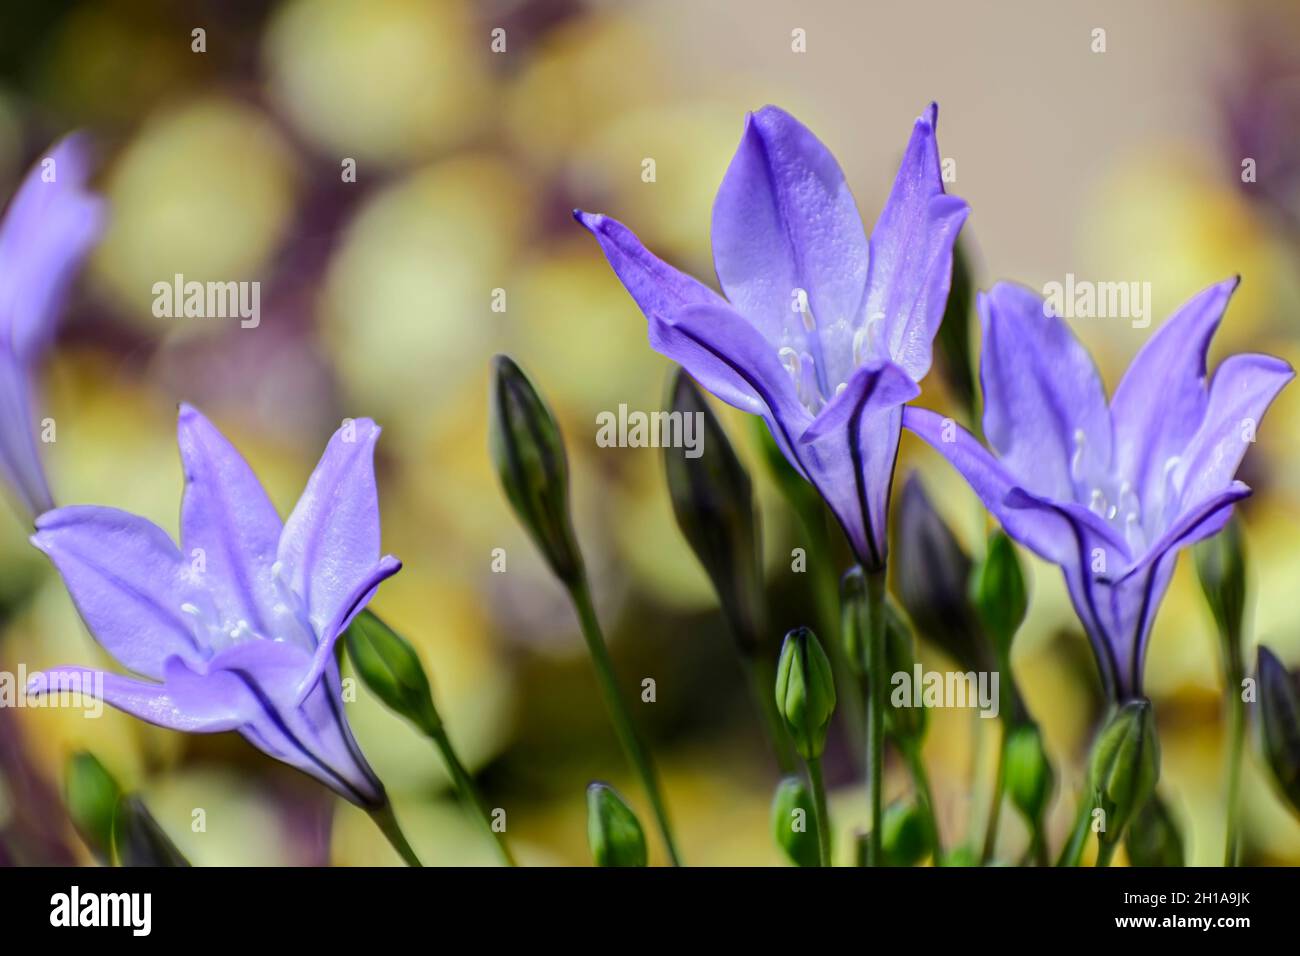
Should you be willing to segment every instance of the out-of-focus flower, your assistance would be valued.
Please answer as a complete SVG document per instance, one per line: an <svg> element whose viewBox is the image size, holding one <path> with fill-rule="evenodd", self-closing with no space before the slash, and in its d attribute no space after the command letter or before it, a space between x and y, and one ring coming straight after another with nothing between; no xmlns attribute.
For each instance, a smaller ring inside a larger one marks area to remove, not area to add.
<svg viewBox="0 0 1300 956"><path fill-rule="evenodd" d="M1267 647L1261 646L1258 652L1259 703L1261 735L1264 755L1281 792L1296 811L1300 814L1300 682L1295 674L1290 673Z"/></svg>
<svg viewBox="0 0 1300 956"><path fill-rule="evenodd" d="M62 140L28 175L11 202L0 226L0 470L31 518L54 507L42 465L31 404L34 368L52 342L55 322L65 300L73 276L101 232L104 218L103 202L85 189L90 175L90 155L84 138L74 135Z"/></svg>
<svg viewBox="0 0 1300 956"><path fill-rule="evenodd" d="M790 861L798 867L817 867L819 860L819 840L817 832L817 821L813 798L802 778L798 776L787 776L780 781L774 795L772 807L772 825L775 841Z"/></svg>
<svg viewBox="0 0 1300 956"><path fill-rule="evenodd" d="M379 428L368 419L347 422L335 433L291 516L283 523L250 467L217 429L192 407L182 405L177 433L186 480L181 519L181 550L155 524L126 512L97 506L64 507L41 516L32 542L56 565L92 635L120 664L150 680L139 680L77 666L57 667L33 679L36 694L73 686L147 722L195 734L237 730L260 750L313 776L358 805L372 810L385 805L385 792L356 745L341 706L341 682L333 650L336 639L400 563L379 553L379 513L372 458Z"/></svg>
<svg viewBox="0 0 1300 956"><path fill-rule="evenodd" d="M952 421L930 410L910 408L903 422L945 456L964 477L1013 538L1062 569L1076 611L1089 636L1108 695L1119 702L1140 696L1147 635L1181 549L1218 532L1250 489L1233 477L1267 407L1294 373L1286 362L1266 355L1241 353L1224 361L1207 388L1205 354L1237 282L1234 278L1204 290L1173 315L1136 356L1109 405L1096 367L1066 324L1030 291L1002 282L980 300L983 337L981 372L985 403L984 428L997 458Z"/></svg>
<svg viewBox="0 0 1300 956"><path fill-rule="evenodd" d="M823 495L842 525L860 563L873 570L885 564L888 498L899 438L902 404L914 397L931 361L931 343L941 319L950 283L952 245L969 209L961 199L944 195L935 135L935 106L918 119L891 194L869 242L841 169L825 146L794 118L771 105L748 117L738 150L719 189L713 215L712 242L717 273L727 299L651 255L625 226L605 216L576 211L574 216L596 236L616 273L646 315L652 347L683 365L707 389L727 403L764 418L787 460Z"/></svg>

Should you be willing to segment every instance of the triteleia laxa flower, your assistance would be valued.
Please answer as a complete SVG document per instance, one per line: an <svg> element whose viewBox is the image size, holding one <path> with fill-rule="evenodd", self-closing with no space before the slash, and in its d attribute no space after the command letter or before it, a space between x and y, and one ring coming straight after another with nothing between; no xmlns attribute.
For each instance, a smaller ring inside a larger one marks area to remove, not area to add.
<svg viewBox="0 0 1300 956"><path fill-rule="evenodd" d="M103 229L104 203L85 189L90 173L90 154L84 138L73 134L60 142L27 176L10 203L0 226L0 472L31 518L53 507L39 452L33 409L34 370L53 339L55 324L76 271Z"/></svg>
<svg viewBox="0 0 1300 956"><path fill-rule="evenodd" d="M385 804L384 790L355 742L343 711L339 670L333 652L335 641L384 580L401 569L395 557L380 554L380 525L372 454L380 430L369 418L346 422L333 436L289 519L283 523L250 467L218 430L194 408L180 407L178 437L185 479L179 549L162 529L144 519L116 509L93 506L60 507L39 517L32 541L57 566L80 613L96 640L123 666L146 680L74 667L55 668L36 678L35 690L71 687L94 689L108 704L154 724L195 734L236 730L262 751L313 776L359 806L372 809Z"/></svg>
<svg viewBox="0 0 1300 956"><path fill-rule="evenodd" d="M741 142L719 189L713 209L712 242L716 274L726 298L653 256L624 225L606 216L575 211L575 217L595 235L616 273L647 317L651 347L682 365L702 386L727 403L764 418L787 460L820 492L838 518L861 564L876 570L885 564L887 506L900 433L901 406L920 392L917 383L931 367L931 344L941 321L951 279L953 243L969 209L963 200L944 194L935 131L937 108L932 105L916 122L892 191L869 240L837 160L807 128L778 108L767 106L747 118Z"/></svg>
<svg viewBox="0 0 1300 956"><path fill-rule="evenodd" d="M1233 477L1267 407L1294 374L1287 362L1262 354L1239 354L1224 360L1207 386L1206 353L1237 283L1235 278L1204 289L1169 318L1135 358L1108 404L1102 381L1086 350L1037 294L1004 282L979 299L983 341L980 372L985 404L984 430L995 455L959 426L935 412L913 407L905 411L904 424L948 458L1013 538L1062 569L1075 608L1091 641L1108 694L1119 701L1140 697L1147 637L1181 549L1218 532L1229 519L1233 504L1251 491Z"/></svg>

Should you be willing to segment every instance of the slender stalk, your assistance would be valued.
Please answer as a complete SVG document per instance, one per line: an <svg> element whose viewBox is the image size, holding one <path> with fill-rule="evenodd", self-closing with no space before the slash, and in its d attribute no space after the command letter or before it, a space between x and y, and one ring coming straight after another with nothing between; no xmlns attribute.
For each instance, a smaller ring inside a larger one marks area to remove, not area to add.
<svg viewBox="0 0 1300 956"><path fill-rule="evenodd" d="M1238 862L1240 823L1240 790L1245 724L1245 710L1241 692L1244 670L1241 659L1241 634L1227 633L1221 643L1224 649L1222 663L1225 682L1225 697L1228 721L1228 765L1227 772L1228 784L1226 802L1225 867L1235 867Z"/></svg>
<svg viewBox="0 0 1300 956"><path fill-rule="evenodd" d="M504 835L494 829L491 812L475 783L458 756L444 728L439 727L428 735L437 747L461 798L471 806L496 844L505 864L509 866L518 866L507 844Z"/></svg>
<svg viewBox="0 0 1300 956"><path fill-rule="evenodd" d="M942 840L928 775L925 768L919 743L912 740L900 745L915 786L927 815L927 820L931 838L932 858L937 865L943 854Z"/></svg>
<svg viewBox="0 0 1300 956"><path fill-rule="evenodd" d="M1056 866L1061 867L1077 867L1080 863L1089 830L1090 812L1089 802L1081 796L1075 823L1059 857Z"/></svg>
<svg viewBox="0 0 1300 956"><path fill-rule="evenodd" d="M1005 774L1006 741L1007 737L1004 726L1000 731L994 787L988 812L981 856L981 865L987 865L994 855L996 844L1001 810L1006 785Z"/></svg>
<svg viewBox="0 0 1300 956"><path fill-rule="evenodd" d="M831 855L830 822L820 757L812 757L807 760L808 773L814 802L815 821L818 835L819 861L822 867L832 866Z"/></svg>
<svg viewBox="0 0 1300 956"><path fill-rule="evenodd" d="M867 749L868 784L871 813L871 828L868 846L868 866L880 866L883 858L883 833L884 711L887 681L885 655L885 621L884 616L885 572L883 568L876 571L869 571L865 574L869 620L869 692L867 704L868 741Z"/></svg>
<svg viewBox="0 0 1300 956"><path fill-rule="evenodd" d="M744 665L756 706L759 710L763 719L764 729L782 774L787 775L794 772L797 765L792 743L777 708L772 690L775 684L775 664L765 656L756 656L744 658Z"/></svg>
<svg viewBox="0 0 1300 956"><path fill-rule="evenodd" d="M640 776L650 802L671 862L678 867L681 863L670 826L666 802L662 794L650 754L639 735L618 689L612 662L594 608L585 574L568 587L594 667L601 692L616 733L625 754Z"/></svg>
<svg viewBox="0 0 1300 956"><path fill-rule="evenodd" d="M383 805L370 811L370 816L408 866L422 868L422 864L407 840L396 819L391 802L386 799Z"/></svg>
<svg viewBox="0 0 1300 956"><path fill-rule="evenodd" d="M1109 866L1118 845L1118 838L1114 841L1099 841L1098 852L1094 866L1100 868L1104 868Z"/></svg>

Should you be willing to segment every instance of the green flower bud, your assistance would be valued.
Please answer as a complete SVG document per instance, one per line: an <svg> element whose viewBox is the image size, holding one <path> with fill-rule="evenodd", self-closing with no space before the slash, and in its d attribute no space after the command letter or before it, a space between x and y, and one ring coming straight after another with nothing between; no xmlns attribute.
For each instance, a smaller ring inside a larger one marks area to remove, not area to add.
<svg viewBox="0 0 1300 956"><path fill-rule="evenodd" d="M939 370L954 397L967 414L975 417L975 378L972 358L971 337L973 294L973 280L966 252L967 240L962 236L953 246L952 271L949 295L936 339L935 358Z"/></svg>
<svg viewBox="0 0 1300 956"><path fill-rule="evenodd" d="M884 864L888 866L905 867L915 866L924 860L932 851L927 818L922 808L912 800L900 800L892 803L887 807L883 816L882 842Z"/></svg>
<svg viewBox="0 0 1300 956"><path fill-rule="evenodd" d="M791 776L783 779L776 789L772 806L772 824L775 841L794 865L801 867L819 867L819 848L816 816L812 797L802 778Z"/></svg>
<svg viewBox="0 0 1300 956"><path fill-rule="evenodd" d="M829 725L836 704L836 695L830 662L814 633L806 627L799 627L787 633L781 650L776 682L776 703L800 755L806 760L817 758L822 754Z"/></svg>
<svg viewBox="0 0 1300 956"><path fill-rule="evenodd" d="M887 597L884 604L885 622L885 657L887 674L892 675L902 673L913 675L915 662L914 643L910 627L899 608ZM898 707L890 706L885 710L888 732L898 740L920 740L925 734L927 711L923 706L911 707Z"/></svg>
<svg viewBox="0 0 1300 956"><path fill-rule="evenodd" d="M1125 843L1130 865L1141 867L1181 867L1186 866L1182 834L1170 810L1155 792L1126 830Z"/></svg>
<svg viewBox="0 0 1300 956"><path fill-rule="evenodd" d="M1273 653L1261 645L1258 652L1258 697L1262 748L1264 755L1282 794L1295 810L1300 814L1300 683L1295 674L1289 673Z"/></svg>
<svg viewBox="0 0 1300 956"><path fill-rule="evenodd" d="M1054 784L1054 774L1044 749L1040 731L1035 724L1020 724L1010 730L1004 744L1004 770L1007 792L1013 804L1030 824L1040 820L1051 796Z"/></svg>
<svg viewBox="0 0 1300 956"><path fill-rule="evenodd" d="M587 788L588 824L588 840L597 867L643 867L647 865L647 852L644 832L634 813L612 786L595 781Z"/></svg>
<svg viewBox="0 0 1300 956"><path fill-rule="evenodd" d="M858 677L865 677L870 669L870 608L867 596L865 573L860 566L854 565L842 576L840 585L842 614L841 631L843 644L850 667Z"/></svg>
<svg viewBox="0 0 1300 956"><path fill-rule="evenodd" d="M919 635L942 649L965 670L991 671L993 658L968 592L972 564L969 557L931 503L919 478L912 474L905 482L900 495L892 563L898 596Z"/></svg>
<svg viewBox="0 0 1300 956"><path fill-rule="evenodd" d="M344 635L347 651L361 680L388 707L414 724L427 735L435 735L443 725L433 702L430 684L414 647L369 610L363 610L351 623Z"/></svg>
<svg viewBox="0 0 1300 956"><path fill-rule="evenodd" d="M568 502L568 467L563 440L555 417L522 371L508 356L498 355L492 361L489 440L491 456L506 495L522 525L541 551L554 573L567 585L576 582L582 576L583 564L573 531Z"/></svg>
<svg viewBox="0 0 1300 956"><path fill-rule="evenodd" d="M116 805L112 827L112 857L117 866L187 867L191 865L162 829L139 796L127 793L119 799Z"/></svg>
<svg viewBox="0 0 1300 956"><path fill-rule="evenodd" d="M1009 654L1013 640L1027 613L1027 595L1022 571L1014 544L1004 532L997 531L990 537L985 557L976 567L971 578L971 598L986 632L995 642L1003 655Z"/></svg>
<svg viewBox="0 0 1300 956"><path fill-rule="evenodd" d="M1127 825L1152 795L1159 775L1160 752L1151 702L1145 699L1130 700L1120 707L1102 730L1093 748L1090 767L1090 790L1097 795L1100 807L1105 813L1105 830L1100 833L1101 842L1114 844L1119 839Z"/></svg>
<svg viewBox="0 0 1300 956"><path fill-rule="evenodd" d="M113 819L116 806L121 796L121 790L117 782L97 758L88 752L82 751L71 756L67 766L65 794L69 815L77 832L101 863L109 863L111 856Z"/></svg>
<svg viewBox="0 0 1300 956"><path fill-rule="evenodd" d="M671 378L669 401L672 412L687 416L699 415L704 424L698 457L690 457L684 447L663 448L668 488L678 526L710 578L730 627L744 654L755 653L760 638L763 594L759 523L750 478L731 445L724 430L694 381L680 368Z"/></svg>
<svg viewBox="0 0 1300 956"><path fill-rule="evenodd" d="M1195 545L1193 551L1198 578L1215 620L1230 665L1229 674L1239 674L1242 666L1240 648L1246 593L1246 578L1244 544L1239 522L1234 517L1218 534Z"/></svg>

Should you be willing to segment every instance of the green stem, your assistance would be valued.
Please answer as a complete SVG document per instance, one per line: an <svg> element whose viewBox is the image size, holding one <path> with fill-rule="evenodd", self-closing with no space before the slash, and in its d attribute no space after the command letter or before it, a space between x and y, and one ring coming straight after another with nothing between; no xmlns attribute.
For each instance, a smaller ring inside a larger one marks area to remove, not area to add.
<svg viewBox="0 0 1300 956"><path fill-rule="evenodd" d="M1003 727L999 740L995 781L987 818L981 857L981 865L987 865L993 857L995 851L1001 810L1006 784L1005 776L1006 734Z"/></svg>
<svg viewBox="0 0 1300 956"><path fill-rule="evenodd" d="M931 838L932 858L936 864L941 860L943 853L942 842L937 815L927 772L926 772L919 742L910 740L901 746L915 786L927 815L927 820Z"/></svg>
<svg viewBox="0 0 1300 956"><path fill-rule="evenodd" d="M1225 694L1228 713L1228 781L1226 814L1225 867L1235 867L1238 862L1240 831L1240 791L1245 723L1245 709L1241 694L1242 681L1244 676L1240 650L1241 642L1239 634L1226 634L1222 643L1225 649L1223 663L1225 682Z"/></svg>
<svg viewBox="0 0 1300 956"><path fill-rule="evenodd" d="M507 866L517 866L516 861L505 840L504 834L494 829L491 812L475 783L458 756L444 728L440 726L429 732L429 736L437 747L462 800L470 804L495 842L504 861Z"/></svg>
<svg viewBox="0 0 1300 956"><path fill-rule="evenodd" d="M1081 796L1075 823L1058 859L1057 867L1075 867L1079 866L1088 834L1091 808L1086 800Z"/></svg>
<svg viewBox="0 0 1300 956"><path fill-rule="evenodd" d="M871 828L868 847L868 866L881 866L883 858L883 832L884 710L887 681L885 655L885 621L884 617L885 573L883 568L876 571L869 571L865 574L869 625L869 692L867 706L868 740L867 750L868 784L871 813Z"/></svg>
<svg viewBox="0 0 1300 956"><path fill-rule="evenodd" d="M385 798L385 802L379 807L369 811L370 815L376 824L407 865L411 867L422 867L422 864L407 840L397 821L390 801Z"/></svg>
<svg viewBox="0 0 1300 956"><path fill-rule="evenodd" d="M582 575L568 587L594 667L601 692L616 733L625 754L640 776L650 802L669 857L674 866L680 866L681 862L670 827L666 802L663 797L649 752L639 735L618 689L611 659L593 605L586 577Z"/></svg>
<svg viewBox="0 0 1300 956"><path fill-rule="evenodd" d="M825 516L820 505L814 514L801 518L810 540L814 563L812 577L814 606L819 623L819 635L831 661L836 687L837 699L855 765L865 745L864 733L866 704L863 686L844 647L841 631L839 583L832 557L832 546L826 531Z"/></svg>
<svg viewBox="0 0 1300 956"><path fill-rule="evenodd" d="M792 742L778 710L773 690L775 683L775 663L764 656L746 656L743 662L755 702L763 719L765 731L782 775L792 774L797 766Z"/></svg>
<svg viewBox="0 0 1300 956"><path fill-rule="evenodd" d="M820 757L812 757L807 760L808 773L814 801L814 811L818 837L819 861L822 867L832 866L831 856L830 823Z"/></svg>
<svg viewBox="0 0 1300 956"><path fill-rule="evenodd" d="M1118 838L1113 841L1099 841L1097 857L1094 866L1100 868L1104 868L1109 866L1118 845Z"/></svg>

